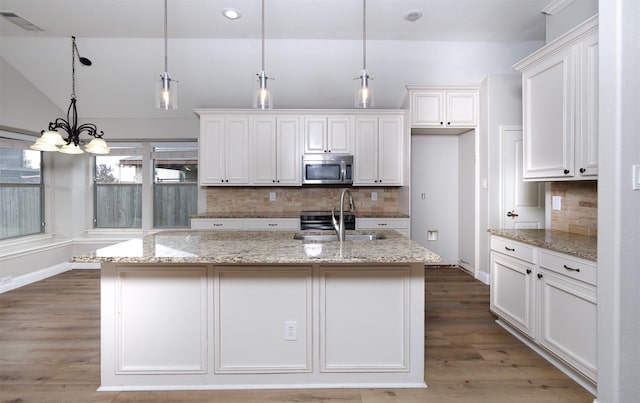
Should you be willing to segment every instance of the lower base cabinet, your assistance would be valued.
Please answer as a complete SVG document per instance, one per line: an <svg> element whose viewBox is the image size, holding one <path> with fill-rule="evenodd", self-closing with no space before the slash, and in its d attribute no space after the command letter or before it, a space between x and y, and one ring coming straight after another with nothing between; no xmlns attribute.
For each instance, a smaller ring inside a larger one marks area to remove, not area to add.
<svg viewBox="0 0 640 403"><path fill-rule="evenodd" d="M356 218L356 230L378 230L385 229L394 230L407 237L410 237L410 220L407 218Z"/></svg>
<svg viewBox="0 0 640 403"><path fill-rule="evenodd" d="M507 327L531 342L534 347L538 347L551 358L569 375L588 389L595 392L595 383L597 379L597 322L596 263L498 237L492 236L491 245L491 309Z"/></svg>

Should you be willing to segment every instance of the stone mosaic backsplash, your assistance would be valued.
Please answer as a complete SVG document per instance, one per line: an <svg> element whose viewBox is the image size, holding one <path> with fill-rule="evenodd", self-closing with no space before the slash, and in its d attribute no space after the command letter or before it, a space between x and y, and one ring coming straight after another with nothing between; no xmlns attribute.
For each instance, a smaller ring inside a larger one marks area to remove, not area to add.
<svg viewBox="0 0 640 403"><path fill-rule="evenodd" d="M551 196L561 196L561 210L551 210L551 229L577 234L592 236L597 236L597 181L572 181L568 182L552 182L550 188Z"/></svg>
<svg viewBox="0 0 640 403"><path fill-rule="evenodd" d="M340 195L342 187L322 186L324 187L227 187L216 187L208 188L206 193L207 201L206 213L252 212L273 213L297 213L304 210L318 210L322 211L329 210L333 207L338 208ZM372 188L352 187L350 189L353 195L356 211L388 213L398 213L398 188L388 188L376 187ZM275 192L275 201L270 201L270 192ZM372 201L372 192L377 192L377 201Z"/></svg>

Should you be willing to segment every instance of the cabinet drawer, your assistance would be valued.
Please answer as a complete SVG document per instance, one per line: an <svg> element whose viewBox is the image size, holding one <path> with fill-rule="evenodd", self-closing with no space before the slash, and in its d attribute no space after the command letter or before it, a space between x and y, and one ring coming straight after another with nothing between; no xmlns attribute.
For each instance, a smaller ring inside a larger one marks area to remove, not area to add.
<svg viewBox="0 0 640 403"><path fill-rule="evenodd" d="M278 219L247 219L247 230L299 230L299 219L295 218L285 219L280 218Z"/></svg>
<svg viewBox="0 0 640 403"><path fill-rule="evenodd" d="M407 229L409 226L409 220L404 218L386 218L388 219L380 218L356 218L356 229Z"/></svg>
<svg viewBox="0 0 640 403"><path fill-rule="evenodd" d="M499 252L534 264L534 251L533 247L528 246L524 244L514 241L512 241L501 238L491 237L491 249L497 252Z"/></svg>
<svg viewBox="0 0 640 403"><path fill-rule="evenodd" d="M191 229L214 230L243 230L244 224L244 219L235 219L231 218L227 219L217 219L201 218L199 219L191 219Z"/></svg>
<svg viewBox="0 0 640 403"><path fill-rule="evenodd" d="M596 265L584 260L572 258L562 254L559 254L544 250L540 250L540 267L544 268L569 277L585 282L592 285L596 285L597 275L597 270Z"/></svg>

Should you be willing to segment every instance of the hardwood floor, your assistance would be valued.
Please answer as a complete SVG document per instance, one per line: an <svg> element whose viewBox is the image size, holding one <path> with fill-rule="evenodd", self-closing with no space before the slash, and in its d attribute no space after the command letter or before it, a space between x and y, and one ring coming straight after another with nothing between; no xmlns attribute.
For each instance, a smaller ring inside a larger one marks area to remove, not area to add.
<svg viewBox="0 0 640 403"><path fill-rule="evenodd" d="M497 325L489 309L489 287L475 280L459 268L426 268L426 291L425 378L429 387L425 389L346 389L140 392L98 392L100 364L99 333L99 272L94 270L76 270L0 295L0 402L7 402L226 402L435 402L537 402L593 402L593 396Z"/></svg>

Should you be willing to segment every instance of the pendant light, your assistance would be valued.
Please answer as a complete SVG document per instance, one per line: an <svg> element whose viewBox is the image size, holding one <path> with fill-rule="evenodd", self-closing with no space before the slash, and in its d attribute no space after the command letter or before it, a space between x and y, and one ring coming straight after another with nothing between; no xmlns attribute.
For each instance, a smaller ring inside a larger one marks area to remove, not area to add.
<svg viewBox="0 0 640 403"><path fill-rule="evenodd" d="M356 108L372 108L375 104L373 91L371 87L371 82L374 78L367 73L366 64L366 0L363 0L363 67L359 77L356 77L357 83L354 94L355 101L354 104Z"/></svg>
<svg viewBox="0 0 640 403"><path fill-rule="evenodd" d="M167 42L167 0L164 0L164 72L160 75L160 80L156 82L156 107L165 110L174 109L174 110L178 108L177 97L178 87L178 83L176 80L172 80L169 76L168 69L168 60L167 51L168 47Z"/></svg>
<svg viewBox="0 0 640 403"><path fill-rule="evenodd" d="M96 125L91 123L86 123L78 125L77 101L75 91L75 56L77 55L81 64L87 66L91 66L92 62L88 59L80 56L75 39L72 35L72 88L71 101L67 111L66 119L60 117L54 121L49 123L47 131L43 130L41 137L29 148L40 151L57 151L68 154L80 154L85 153L80 146L80 136L83 132L94 138L85 147L85 151L95 154L107 154L111 151L106 142L102 139L104 132L98 131ZM66 140L57 130L62 129L66 134Z"/></svg>
<svg viewBox="0 0 640 403"><path fill-rule="evenodd" d="M257 89L252 106L256 109L272 109L272 100L271 95L267 87L267 82L269 79L266 74L264 66L265 66L265 50L264 42L265 44L264 25L264 0L262 0L262 15L261 19L262 31L261 33L262 37L262 58L261 71L257 75L258 78L257 83Z"/></svg>

